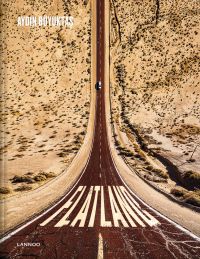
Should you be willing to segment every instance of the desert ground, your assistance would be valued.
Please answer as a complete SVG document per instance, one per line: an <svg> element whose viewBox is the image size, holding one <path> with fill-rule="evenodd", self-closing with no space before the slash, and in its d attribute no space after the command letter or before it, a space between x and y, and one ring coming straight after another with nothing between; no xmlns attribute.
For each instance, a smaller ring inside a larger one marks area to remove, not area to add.
<svg viewBox="0 0 200 259"><path fill-rule="evenodd" d="M110 74L112 114L112 121L116 147L128 165L132 167L134 173L136 173L147 182L162 191L179 200L200 207L200 104L199 65L200 61L199 54L199 22L200 2L195 0L185 1L175 0L171 1L157 0L133 1L111 0L110 35L110 51L111 55Z"/></svg>
<svg viewBox="0 0 200 259"><path fill-rule="evenodd" d="M90 92L91 40L91 28L90 5L89 1L69 1L59 0L51 1L13 0L8 2L4 1L1 5L2 43L1 48L1 107L1 168L2 172L0 193L2 198L20 195L39 187L54 178L61 173L69 166L83 142L88 122L90 103ZM38 16L45 15L74 16L74 24L71 28L65 27L17 27L17 18L19 16Z"/></svg>

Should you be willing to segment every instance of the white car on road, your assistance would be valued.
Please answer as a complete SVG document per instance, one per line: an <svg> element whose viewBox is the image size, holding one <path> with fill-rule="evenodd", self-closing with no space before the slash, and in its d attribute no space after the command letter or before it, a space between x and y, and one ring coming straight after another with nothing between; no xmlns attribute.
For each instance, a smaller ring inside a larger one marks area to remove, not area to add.
<svg viewBox="0 0 200 259"><path fill-rule="evenodd" d="M102 85L101 82L102 81L98 81L95 86L96 88L96 90L100 90Z"/></svg>

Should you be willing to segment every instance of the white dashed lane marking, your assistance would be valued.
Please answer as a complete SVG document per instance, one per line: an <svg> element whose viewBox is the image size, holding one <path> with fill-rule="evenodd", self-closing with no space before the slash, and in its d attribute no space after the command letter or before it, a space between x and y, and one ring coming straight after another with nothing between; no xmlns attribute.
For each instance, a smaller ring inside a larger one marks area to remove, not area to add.
<svg viewBox="0 0 200 259"><path fill-rule="evenodd" d="M103 259L103 239L101 233L99 233L99 239L98 248L98 252L97 259Z"/></svg>

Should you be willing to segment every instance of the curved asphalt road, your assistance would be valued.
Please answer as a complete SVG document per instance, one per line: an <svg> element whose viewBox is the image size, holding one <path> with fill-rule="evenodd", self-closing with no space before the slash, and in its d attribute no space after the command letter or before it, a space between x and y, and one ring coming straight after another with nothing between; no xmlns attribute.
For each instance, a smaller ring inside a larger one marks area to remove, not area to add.
<svg viewBox="0 0 200 259"><path fill-rule="evenodd" d="M97 94L95 131L93 145L88 163L80 178L68 194L56 205L27 226L16 232L1 244L1 258L15 258L19 259L24 258L28 259L33 258L49 259L60 258L66 259L71 258L120 258L124 259L133 258L167 258L200 258L200 241L188 232L177 226L153 210L138 199L125 185L118 174L112 159L107 139L105 113L104 90L104 0L97 0L97 81L101 80L103 84L102 88Z"/></svg>

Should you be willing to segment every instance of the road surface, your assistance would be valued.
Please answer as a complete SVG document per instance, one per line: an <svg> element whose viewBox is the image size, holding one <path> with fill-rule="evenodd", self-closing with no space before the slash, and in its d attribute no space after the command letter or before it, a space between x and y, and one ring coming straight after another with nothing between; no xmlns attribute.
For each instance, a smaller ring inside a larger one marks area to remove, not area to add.
<svg viewBox="0 0 200 259"><path fill-rule="evenodd" d="M7 236L1 245L1 258L36 258L47 259L61 258L65 259L70 258L116 258L120 259L137 258L168 258L200 258L200 241L191 234L163 217L145 204L130 191L120 177L115 167L109 148L107 137L105 113L104 84L104 0L97 0L97 81L101 80L103 87L97 94L95 131L92 149L88 162L79 179L67 195L62 198L56 205L49 209L43 214L19 230L14 232L11 236Z"/></svg>

